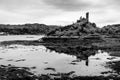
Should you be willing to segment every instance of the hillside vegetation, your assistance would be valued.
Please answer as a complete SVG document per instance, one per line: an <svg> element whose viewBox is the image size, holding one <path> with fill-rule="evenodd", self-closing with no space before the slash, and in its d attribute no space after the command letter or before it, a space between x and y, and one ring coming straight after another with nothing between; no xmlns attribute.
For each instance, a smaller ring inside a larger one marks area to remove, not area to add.
<svg viewBox="0 0 120 80"><path fill-rule="evenodd" d="M119 37L120 33L120 24L109 25L105 26L102 28L97 27L95 23L91 23L89 20L89 13L86 13L86 18L79 17L81 18L74 23L73 24L58 28L57 28L54 30L48 33L47 36L55 36L59 37L66 36L70 37L70 36L74 37L72 36L83 36L92 35L103 36L101 35L115 37Z"/></svg>
<svg viewBox="0 0 120 80"><path fill-rule="evenodd" d="M101 33L110 35L113 34L111 35L116 35L120 34L120 24L116 24L114 25L109 25L105 26L101 29Z"/></svg>
<svg viewBox="0 0 120 80"><path fill-rule="evenodd" d="M97 27L95 23L88 22L86 18L82 18L79 20L77 20L77 22L70 25L66 25L68 26L58 28L48 33L47 36L60 36L58 37L63 36L81 36L91 34L96 34L100 33L100 29Z"/></svg>
<svg viewBox="0 0 120 80"><path fill-rule="evenodd" d="M16 25L7 25L1 24L0 27L0 32L4 33L5 34L13 34L17 35L22 34L46 34L52 30L55 30L53 29L57 28L61 26L47 25L43 24L39 24L35 23L36 24L30 24Z"/></svg>

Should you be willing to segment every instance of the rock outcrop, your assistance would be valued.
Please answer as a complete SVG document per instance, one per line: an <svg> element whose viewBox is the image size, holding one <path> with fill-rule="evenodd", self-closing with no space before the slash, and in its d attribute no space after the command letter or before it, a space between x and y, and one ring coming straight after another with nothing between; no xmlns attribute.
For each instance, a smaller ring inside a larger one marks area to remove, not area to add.
<svg viewBox="0 0 120 80"><path fill-rule="evenodd" d="M89 13L86 13L86 18L80 17L81 18L74 23L70 25L66 25L68 26L58 28L52 31L47 34L48 38L49 36L58 37L64 37L62 36L67 37L71 37L80 36L84 36L90 34L92 34L93 35L94 33L95 35L98 30L98 28L97 28L95 23L93 23L89 22Z"/></svg>

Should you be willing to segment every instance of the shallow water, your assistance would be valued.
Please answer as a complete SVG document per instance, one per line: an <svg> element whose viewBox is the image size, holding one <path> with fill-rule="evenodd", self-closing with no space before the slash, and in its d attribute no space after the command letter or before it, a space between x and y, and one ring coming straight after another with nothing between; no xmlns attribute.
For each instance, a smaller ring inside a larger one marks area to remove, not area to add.
<svg viewBox="0 0 120 80"><path fill-rule="evenodd" d="M50 45L54 47L51 48L58 49L58 50L49 50L51 49L43 45L36 45L38 46L32 45L26 45L28 46L22 45L15 44L11 45L5 46L0 46L0 65L7 65L9 64L21 67L30 67L32 72L36 73L34 74L39 74L56 73L67 73L72 71L76 71L75 72L74 74L80 76L98 76L102 75L106 76L110 74L100 74L103 72L112 71L112 69L108 67L106 67L107 63L106 65L107 62L115 61L119 61L120 59L120 57L116 56L111 56L111 54L105 51L100 50L96 50L93 52L92 51L94 50L85 50L84 52L78 51L76 51L77 54L77 52L81 54L82 55L75 55L75 51L73 52L74 54L72 55L72 52L74 48L69 51L69 49L68 48L66 52L64 52L66 48L65 47L63 48L60 47L62 46L58 46L59 48L55 48L53 45ZM27 41L33 40L37 40L43 36L37 35L15 35L13 36L0 36L0 41L6 41L23 40L29 40ZM94 55L91 55L91 54L89 56L82 53L94 53ZM61 52L59 51L60 49L63 50L63 52ZM69 54L70 53L70 56Z"/></svg>
<svg viewBox="0 0 120 80"><path fill-rule="evenodd" d="M0 42L3 41L7 41L20 40L36 40L44 36L42 35L0 35Z"/></svg>

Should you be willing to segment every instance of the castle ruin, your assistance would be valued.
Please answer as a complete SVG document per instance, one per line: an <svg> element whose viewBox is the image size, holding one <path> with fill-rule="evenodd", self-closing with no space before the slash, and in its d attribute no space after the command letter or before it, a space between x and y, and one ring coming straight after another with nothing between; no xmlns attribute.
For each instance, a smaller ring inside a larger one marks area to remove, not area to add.
<svg viewBox="0 0 120 80"><path fill-rule="evenodd" d="M83 22L84 21L88 23L89 21L89 11L88 13L87 11L86 16L85 18L81 16L79 20L76 21L78 22Z"/></svg>
<svg viewBox="0 0 120 80"><path fill-rule="evenodd" d="M89 21L89 12L86 13L86 19L88 23Z"/></svg>

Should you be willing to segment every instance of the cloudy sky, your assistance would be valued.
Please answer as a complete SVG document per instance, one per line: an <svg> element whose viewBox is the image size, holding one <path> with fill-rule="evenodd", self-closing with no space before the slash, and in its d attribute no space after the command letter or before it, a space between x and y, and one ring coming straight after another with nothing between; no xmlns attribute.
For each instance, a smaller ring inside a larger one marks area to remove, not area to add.
<svg viewBox="0 0 120 80"><path fill-rule="evenodd" d="M76 21L77 18L78 20L80 16L85 16L86 11L87 12L90 12L90 20L91 22L95 22L98 26L104 26L104 25L120 23L120 0L0 0L0 24L16 24L33 23L42 23L50 25L65 25L70 24Z"/></svg>

